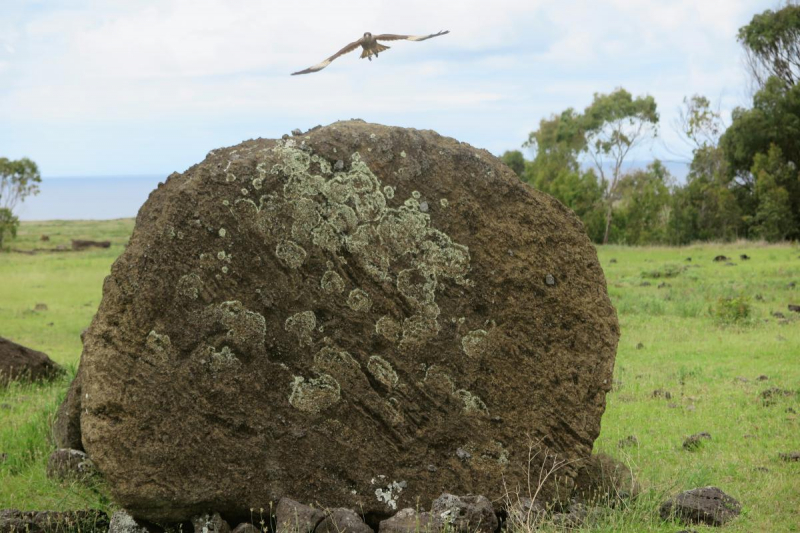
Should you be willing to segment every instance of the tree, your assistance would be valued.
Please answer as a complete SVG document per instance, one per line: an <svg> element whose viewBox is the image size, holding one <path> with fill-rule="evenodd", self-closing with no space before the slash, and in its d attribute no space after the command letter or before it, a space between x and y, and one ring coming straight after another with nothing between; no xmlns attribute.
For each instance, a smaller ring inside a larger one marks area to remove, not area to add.
<svg viewBox="0 0 800 533"><path fill-rule="evenodd" d="M582 119L585 142L585 150L592 160L605 188L604 198L605 204L605 228L602 244L608 243L612 220L614 202L618 199L617 190L621 176L624 162L632 150L649 138L655 137L659 118L656 103L652 96L638 97L634 99L628 91L620 88L607 95L595 93L593 103L585 109ZM610 161L610 177L606 177L606 161Z"/></svg>
<svg viewBox="0 0 800 533"><path fill-rule="evenodd" d="M667 238L671 207L671 196L670 189L673 179L669 172L658 159L645 168L623 175L618 185L619 197L615 210L624 220L624 225L620 230L618 240L630 244L664 243Z"/></svg>
<svg viewBox="0 0 800 533"><path fill-rule="evenodd" d="M785 237L792 239L800 239L800 181L796 178L800 165L800 85L788 86L780 79L772 77L754 97L752 109L736 108L733 113L731 125L719 141L724 154L732 191L736 197L748 226L758 225L763 232L763 223L758 221L759 198L755 170L762 170L763 166L755 167L757 155L767 156L774 147L778 149L788 171L770 174L776 181L776 186L785 189L789 202L791 228Z"/></svg>
<svg viewBox="0 0 800 533"><path fill-rule="evenodd" d="M754 221L754 230L756 234L765 239L773 242L783 240L794 231L789 193L784 185L790 185L799 179L797 169L784 160L780 148L773 145L767 154L757 154L755 158L752 173L755 177L757 206Z"/></svg>
<svg viewBox="0 0 800 533"><path fill-rule="evenodd" d="M764 87L771 77L777 78L786 85L795 85L800 79L800 5L788 5L777 11L769 10L754 16L750 23L739 30L738 39L745 49L747 57L747 63L752 76L759 87Z"/></svg>
<svg viewBox="0 0 800 533"><path fill-rule="evenodd" d="M38 194L41 179L37 165L29 159L25 158L18 160L10 160L6 158L0 158L0 248L3 243L5 234L8 233L15 238L19 220L14 214L14 208L28 196Z"/></svg>
<svg viewBox="0 0 800 533"><path fill-rule="evenodd" d="M695 151L707 146L717 147L720 137L726 128L719 111L712 109L710 100L704 96L696 94L691 97L684 97L683 106L679 108L675 128Z"/></svg>
<svg viewBox="0 0 800 533"><path fill-rule="evenodd" d="M518 149L513 151L507 151L500 157L501 161L514 171L521 179L525 170L525 164L526 162L522 153Z"/></svg>

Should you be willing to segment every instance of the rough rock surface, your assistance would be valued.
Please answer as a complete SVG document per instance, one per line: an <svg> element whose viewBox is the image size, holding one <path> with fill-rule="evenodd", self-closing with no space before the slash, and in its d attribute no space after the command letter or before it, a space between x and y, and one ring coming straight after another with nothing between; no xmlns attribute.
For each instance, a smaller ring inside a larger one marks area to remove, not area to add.
<svg viewBox="0 0 800 533"><path fill-rule="evenodd" d="M111 518L108 530L108 533L157 533L162 530L162 529L136 520L125 511L121 510L114 513Z"/></svg>
<svg viewBox="0 0 800 533"><path fill-rule="evenodd" d="M80 422L81 402L81 373L79 371L73 380L68 390L67 395L57 411L52 430L56 446L63 448L84 451L81 436Z"/></svg>
<svg viewBox="0 0 800 533"><path fill-rule="evenodd" d="M346 506L379 518L437 497L443 488L458 493L479 493L500 502L504 478L510 488L526 484L530 442L538 442L566 461L556 485L568 490L577 473L576 461L589 456L609 391L619 328L598 259L579 219L559 202L526 186L492 154L435 133L348 121L282 140L256 140L211 152L203 162L159 185L139 212L133 236L104 283L102 304L86 336L82 361L82 439L86 450L104 475L117 502L137 517L167 523L211 509L233 519L287 495L325 507ZM542 490L543 499L554 495L556 479Z"/></svg>
<svg viewBox="0 0 800 533"><path fill-rule="evenodd" d="M11 380L23 379L35 381L48 380L60 375L64 370L44 353L23 346L4 338L0 337L0 385L5 385Z"/></svg>
<svg viewBox="0 0 800 533"><path fill-rule="evenodd" d="M628 466L606 454L600 453L593 455L587 460L579 471L577 481L577 496L588 502L614 506L621 501L636 497L641 490Z"/></svg>
<svg viewBox="0 0 800 533"><path fill-rule="evenodd" d="M293 500L283 497L278 503L275 514L276 526L276 533L313 533L316 528L325 517L325 513L321 510L316 508L301 504Z"/></svg>
<svg viewBox="0 0 800 533"><path fill-rule="evenodd" d="M109 525L108 515L101 511L89 510L67 511L62 512L52 511L22 511L10 509L0 510L0 533L47 533L103 531L107 530Z"/></svg>
<svg viewBox="0 0 800 533"><path fill-rule="evenodd" d="M194 528L194 533L232 533L229 524L221 517L219 513L206 514L195 516L192 520L192 524Z"/></svg>
<svg viewBox="0 0 800 533"><path fill-rule="evenodd" d="M660 510L661 519L668 520L674 515L678 520L687 523L705 524L713 526L721 526L740 514L741 507L738 501L724 493L721 489L714 487L704 487L683 492L663 503Z"/></svg>

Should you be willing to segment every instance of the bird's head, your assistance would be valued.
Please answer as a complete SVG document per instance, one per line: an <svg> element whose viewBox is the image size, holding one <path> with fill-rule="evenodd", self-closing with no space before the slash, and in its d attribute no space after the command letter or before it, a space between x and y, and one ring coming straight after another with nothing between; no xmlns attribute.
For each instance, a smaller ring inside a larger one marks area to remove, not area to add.
<svg viewBox="0 0 800 533"><path fill-rule="evenodd" d="M364 34L364 38L369 39L373 36L372 35L370 32L365 32Z"/></svg>

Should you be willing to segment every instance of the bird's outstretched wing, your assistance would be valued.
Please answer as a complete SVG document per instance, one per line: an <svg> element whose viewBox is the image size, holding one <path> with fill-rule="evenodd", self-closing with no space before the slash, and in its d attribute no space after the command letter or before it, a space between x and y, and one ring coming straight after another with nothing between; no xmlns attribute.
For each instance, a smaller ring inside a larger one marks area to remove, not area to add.
<svg viewBox="0 0 800 533"><path fill-rule="evenodd" d="M290 74L295 75L306 74L320 71L330 64L334 60L340 56L352 51L362 44L362 38L349 44L333 55L318 64L303 70Z"/></svg>
<svg viewBox="0 0 800 533"><path fill-rule="evenodd" d="M448 34L449 30L437 32L439 33L420 36L407 35L387 34L383 34L375 36L375 40L385 40L383 41L395 40L423 41L428 39L442 35Z"/></svg>

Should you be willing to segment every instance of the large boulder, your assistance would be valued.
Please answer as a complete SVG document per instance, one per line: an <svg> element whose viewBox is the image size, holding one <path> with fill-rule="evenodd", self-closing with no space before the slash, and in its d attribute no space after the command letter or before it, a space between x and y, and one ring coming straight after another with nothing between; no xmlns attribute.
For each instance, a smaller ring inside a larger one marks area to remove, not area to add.
<svg viewBox="0 0 800 533"><path fill-rule="evenodd" d="M47 354L18 344L10 340L0 337L0 385L4 385L13 380L23 380L40 381L53 379L63 373L63 368L49 358Z"/></svg>
<svg viewBox="0 0 800 533"><path fill-rule="evenodd" d="M527 487L530 446L540 446L566 463L540 492L545 499L573 483L579 462L590 455L610 387L619 327L596 253L578 217L557 201L526 186L492 154L435 133L347 121L281 140L251 140L231 148L214 150L201 163L159 185L139 212L132 238L105 281L101 306L85 338L81 372L82 444L109 484L115 500L135 517L158 522L178 521L212 509L233 520L286 496L327 508L348 507L376 519L435 498L442 492L483 494L498 502L506 489Z"/></svg>

